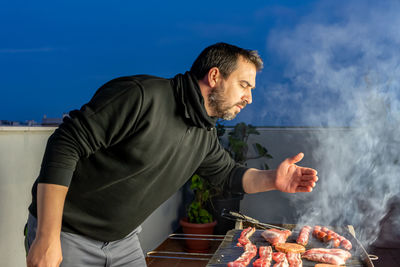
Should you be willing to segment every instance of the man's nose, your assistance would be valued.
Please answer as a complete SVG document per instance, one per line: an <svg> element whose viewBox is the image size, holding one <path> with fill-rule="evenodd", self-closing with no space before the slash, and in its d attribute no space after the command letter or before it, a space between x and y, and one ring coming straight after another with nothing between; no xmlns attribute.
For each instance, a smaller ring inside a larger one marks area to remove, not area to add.
<svg viewBox="0 0 400 267"><path fill-rule="evenodd" d="M251 89L247 89L243 99L247 101L247 104L251 104L252 102L252 94Z"/></svg>

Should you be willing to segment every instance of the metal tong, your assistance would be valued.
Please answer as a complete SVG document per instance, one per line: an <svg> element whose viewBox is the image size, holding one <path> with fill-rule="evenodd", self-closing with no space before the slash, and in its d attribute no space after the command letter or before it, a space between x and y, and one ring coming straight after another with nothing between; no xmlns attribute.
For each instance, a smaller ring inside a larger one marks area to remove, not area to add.
<svg viewBox="0 0 400 267"><path fill-rule="evenodd" d="M223 209L221 213L221 216L227 219L235 221L238 220L240 220L251 223L255 225L256 225L262 229L273 229L273 228L281 230L289 230L289 229L270 224L262 223L255 219L245 215L239 212L229 211L228 211L225 209Z"/></svg>

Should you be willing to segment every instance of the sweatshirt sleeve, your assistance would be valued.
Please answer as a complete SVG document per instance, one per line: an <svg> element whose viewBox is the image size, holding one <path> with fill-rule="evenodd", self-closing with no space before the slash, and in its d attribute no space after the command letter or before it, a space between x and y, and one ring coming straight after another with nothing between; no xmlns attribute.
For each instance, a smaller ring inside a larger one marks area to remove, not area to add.
<svg viewBox="0 0 400 267"><path fill-rule="evenodd" d="M242 183L242 179L244 174L249 168L235 162L226 150L222 146L219 141L214 130L215 137L212 143L208 154L201 164L196 173L203 177L208 179L212 185L221 188L225 192L227 191L231 193L241 194L245 194Z"/></svg>
<svg viewBox="0 0 400 267"><path fill-rule="evenodd" d="M104 85L98 90L89 103L85 104L80 110L71 111L64 121L49 138L47 144L44 155L38 180L39 183L48 183L69 186L73 173L80 158L89 156L98 150L112 145L118 142L126 136L134 132L135 127L143 102L143 91L141 86L133 80L128 78L119 78Z"/></svg>

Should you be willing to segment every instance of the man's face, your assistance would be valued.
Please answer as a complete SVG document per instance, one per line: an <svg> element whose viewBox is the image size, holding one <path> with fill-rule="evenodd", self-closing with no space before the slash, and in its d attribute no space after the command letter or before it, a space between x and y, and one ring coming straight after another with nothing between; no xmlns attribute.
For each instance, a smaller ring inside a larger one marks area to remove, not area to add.
<svg viewBox="0 0 400 267"><path fill-rule="evenodd" d="M239 57L236 70L231 73L226 80L221 76L217 85L213 89L209 95L208 99L209 101L209 105L216 117L222 118L226 120L233 120L239 112L248 104L252 103L252 95L251 90L255 88L256 68L252 63L246 61Z"/></svg>

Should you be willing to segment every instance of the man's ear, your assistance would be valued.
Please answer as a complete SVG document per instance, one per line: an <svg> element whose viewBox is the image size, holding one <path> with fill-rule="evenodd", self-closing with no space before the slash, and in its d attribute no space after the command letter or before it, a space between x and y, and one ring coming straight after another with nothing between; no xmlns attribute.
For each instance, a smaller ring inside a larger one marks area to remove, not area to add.
<svg viewBox="0 0 400 267"><path fill-rule="evenodd" d="M214 67L210 69L207 76L208 83L211 88L215 87L217 85L219 78L220 80L220 74L221 76L219 69L216 67Z"/></svg>

